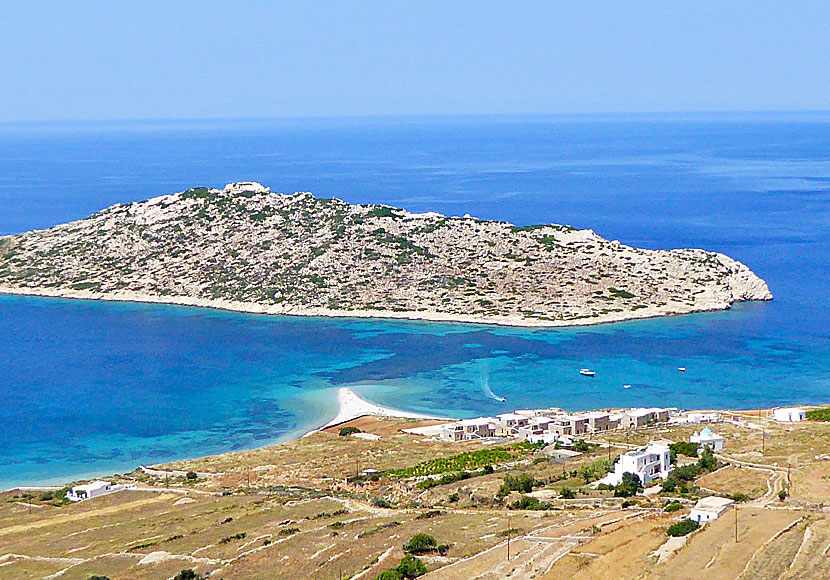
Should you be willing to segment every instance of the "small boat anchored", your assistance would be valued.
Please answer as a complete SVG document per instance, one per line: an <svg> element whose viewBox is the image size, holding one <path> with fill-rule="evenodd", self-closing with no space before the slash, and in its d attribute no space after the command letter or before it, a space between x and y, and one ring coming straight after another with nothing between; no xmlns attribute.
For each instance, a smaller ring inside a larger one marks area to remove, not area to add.
<svg viewBox="0 0 830 580"><path fill-rule="evenodd" d="M679 367L676 369L680 372L686 372L686 367Z"/></svg>
<svg viewBox="0 0 830 580"><path fill-rule="evenodd" d="M623 385L624 390L625 389L627 389L631 388L631 385L630 384L627 384Z"/></svg>
<svg viewBox="0 0 830 580"><path fill-rule="evenodd" d="M584 369L580 369L579 374L585 376L590 377L594 377L596 372L592 370L587 368L582 368Z"/></svg>

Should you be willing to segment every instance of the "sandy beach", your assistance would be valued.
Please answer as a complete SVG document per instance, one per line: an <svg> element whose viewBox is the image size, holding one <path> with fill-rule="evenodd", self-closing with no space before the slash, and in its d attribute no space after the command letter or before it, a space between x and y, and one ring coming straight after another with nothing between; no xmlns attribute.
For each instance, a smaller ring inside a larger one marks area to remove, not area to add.
<svg viewBox="0 0 830 580"><path fill-rule="evenodd" d="M443 417L439 417L416 413L409 412L381 406L366 400L361 397L349 388L340 388L338 391L338 398L339 410L337 415L330 421L324 425L321 429L340 424L359 417L367 415L371 415L391 417L421 419L444 419Z"/></svg>

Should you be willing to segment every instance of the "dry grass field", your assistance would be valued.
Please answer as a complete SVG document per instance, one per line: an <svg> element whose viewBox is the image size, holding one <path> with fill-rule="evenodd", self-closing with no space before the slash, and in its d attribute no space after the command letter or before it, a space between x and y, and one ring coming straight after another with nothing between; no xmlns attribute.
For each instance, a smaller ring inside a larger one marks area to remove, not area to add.
<svg viewBox="0 0 830 580"><path fill-rule="evenodd" d="M366 416L349 424L380 438L340 437L338 427L295 441L260 449L158 466L152 475L138 470L122 479L139 487L75 504L62 504L49 497L12 492L0 495L0 575L2 579L86 580L96 574L116 580L169 580L186 567L216 580L374 579L381 571L395 566L404 555L402 547L413 535L426 532L450 547L444 556L434 552L420 556L428 568L426 580L568 579L773 579L830 579L830 522L820 507L830 496L830 461L824 460L830 431L825 424L775 425L760 419L766 429L765 454L761 453L761 431L727 424L714 426L727 439L722 459L736 463L701 477L696 484L720 494L746 493L754 500L739 506L737 544L732 511L690 535L684 545L658 559L654 552L665 549L667 527L686 515L696 496L684 497L684 509L666 514L667 495L632 498L627 508L611 492L590 489L582 472L633 445L654 439L685 440L696 428L684 426L606 435L616 448L597 447L568 462L557 462L531 450L513 450L490 471L475 470L469 476L424 489L407 477L352 478L357 471L397 469L470 451L514 448L515 444L445 443L400 432L417 421ZM527 474L535 480L532 496L548 504L544 510L507 509L523 495L515 490L502 499L497 493L507 475ZM786 465L791 465L791 499L779 501L776 491L786 487ZM185 478L187 471L201 472L195 481ZM573 491L573 499L562 499L563 489ZM506 559L509 528L511 557Z"/></svg>

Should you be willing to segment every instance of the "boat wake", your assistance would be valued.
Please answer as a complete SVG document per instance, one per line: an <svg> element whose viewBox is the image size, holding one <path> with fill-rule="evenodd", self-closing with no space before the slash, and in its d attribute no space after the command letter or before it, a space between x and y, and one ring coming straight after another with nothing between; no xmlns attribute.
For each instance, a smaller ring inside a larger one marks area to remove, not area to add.
<svg viewBox="0 0 830 580"><path fill-rule="evenodd" d="M506 401L505 397L497 396L492 390L489 385L489 374L485 368L482 372L482 380L481 382L483 391L486 396L497 401L502 402Z"/></svg>

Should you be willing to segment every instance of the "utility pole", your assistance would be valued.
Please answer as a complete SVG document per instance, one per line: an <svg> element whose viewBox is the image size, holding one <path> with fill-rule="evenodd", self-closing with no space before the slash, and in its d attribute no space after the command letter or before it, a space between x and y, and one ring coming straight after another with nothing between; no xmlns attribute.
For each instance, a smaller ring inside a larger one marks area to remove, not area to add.
<svg viewBox="0 0 830 580"><path fill-rule="evenodd" d="M169 489L169 471L165 471L165 487Z"/></svg>

